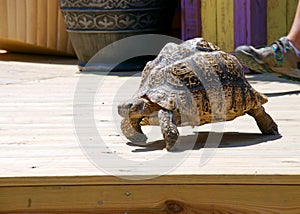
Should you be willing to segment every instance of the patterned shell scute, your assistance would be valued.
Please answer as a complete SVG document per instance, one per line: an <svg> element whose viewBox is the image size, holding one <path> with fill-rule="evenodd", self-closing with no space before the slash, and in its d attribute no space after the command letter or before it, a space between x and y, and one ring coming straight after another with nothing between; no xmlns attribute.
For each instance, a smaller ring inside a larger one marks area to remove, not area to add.
<svg viewBox="0 0 300 214"><path fill-rule="evenodd" d="M210 42L209 42L202 38L199 38L196 42L196 49L200 51L212 52L213 51L220 51L221 49L217 46Z"/></svg>
<svg viewBox="0 0 300 214"><path fill-rule="evenodd" d="M230 120L242 115L251 109L257 108L268 101L266 97L253 89L246 79L241 65L235 57L222 51L216 46L211 43L207 42L202 38L196 38L185 42L179 45L175 44L167 44L162 50L157 58L147 64L142 75L142 79L138 95L140 97L147 97L151 102L156 103L164 108L181 114L185 121L181 121L181 125L200 125L206 123L212 122L212 120L218 121Z"/></svg>

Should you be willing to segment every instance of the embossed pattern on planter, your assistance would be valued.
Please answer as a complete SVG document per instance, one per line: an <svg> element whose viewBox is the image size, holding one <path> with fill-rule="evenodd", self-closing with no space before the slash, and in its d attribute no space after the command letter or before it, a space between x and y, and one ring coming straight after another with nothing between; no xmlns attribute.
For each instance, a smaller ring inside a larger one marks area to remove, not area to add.
<svg viewBox="0 0 300 214"><path fill-rule="evenodd" d="M95 31L126 31L149 30L158 29L158 26L164 27L163 23L166 15L164 14L168 4L168 0L60 0L60 7L68 30Z"/></svg>
<svg viewBox="0 0 300 214"><path fill-rule="evenodd" d="M158 22L159 22L160 14L158 11L150 11L146 13L132 12L121 13L115 12L101 13L103 12L93 13L88 13L87 11L81 12L76 12L62 11L65 20L67 25L67 30L102 30L106 31L113 30L136 30L157 28Z"/></svg>
<svg viewBox="0 0 300 214"><path fill-rule="evenodd" d="M155 7L159 6L160 7L164 5L165 5L165 1L151 0L60 0L60 4L62 8L65 7L69 7L76 8L81 7L79 8L85 7L89 8L110 9L114 8L115 9L139 8L150 7Z"/></svg>

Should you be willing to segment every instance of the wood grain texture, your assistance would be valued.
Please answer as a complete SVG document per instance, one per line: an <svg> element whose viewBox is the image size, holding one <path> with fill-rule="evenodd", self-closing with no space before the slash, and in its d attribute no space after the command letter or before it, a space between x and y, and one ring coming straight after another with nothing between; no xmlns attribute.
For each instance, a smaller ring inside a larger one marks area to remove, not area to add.
<svg viewBox="0 0 300 214"><path fill-rule="evenodd" d="M267 26L268 38L267 36L268 43L271 43L276 40L283 36L285 36L288 34L294 18L296 9L297 8L298 0L268 0L268 4L267 11L268 11L267 20L268 25Z"/></svg>
<svg viewBox="0 0 300 214"><path fill-rule="evenodd" d="M0 48L16 52L22 52L65 55L75 55L73 48L66 30L63 18L58 6L58 1L52 0L1 0L0 3L1 7L0 8L1 15L0 24Z"/></svg>
<svg viewBox="0 0 300 214"><path fill-rule="evenodd" d="M21 40L19 41L25 40L25 41L27 40L26 36L27 26L26 19L27 15L26 10L27 4L26 6L26 1L22 0L20 1L16 1L16 35L17 40Z"/></svg>
<svg viewBox="0 0 300 214"><path fill-rule="evenodd" d="M0 201L1 211L6 213L22 211L27 213L47 211L50 213L66 210L78 212L79 211L89 210L94 213L103 211L124 212L134 212L141 213L148 212L183 213L267 213L275 213L279 214L290 213L299 213L300 187L290 185L284 186L238 185L133 185L108 185L76 186L42 186L33 188L31 187L0 187Z"/></svg>
<svg viewBox="0 0 300 214"><path fill-rule="evenodd" d="M247 12L250 10L248 1L246 0L234 0L234 33L235 47L242 45L248 44L249 43L248 38L249 38L248 33L249 32L248 29L249 15L251 15Z"/></svg>
<svg viewBox="0 0 300 214"><path fill-rule="evenodd" d="M250 44L254 46L259 46L266 45L267 43L267 0L255 0L257 1L248 0L248 2L249 8L247 13L249 14L248 28L247 30L249 35L248 38L248 44Z"/></svg>
<svg viewBox="0 0 300 214"><path fill-rule="evenodd" d="M47 22L48 16L47 18L48 9L47 0L42 0L44 1L37 1L37 15L39 18L37 21L37 30L38 28L37 35L37 45L40 46L46 47L47 45Z"/></svg>
<svg viewBox="0 0 300 214"><path fill-rule="evenodd" d="M11 1L7 1L7 8L8 18L9 22L7 23L9 27L8 28L8 36L13 39L17 39L17 21L16 6L17 8L16 0L9 0Z"/></svg>
<svg viewBox="0 0 300 214"><path fill-rule="evenodd" d="M216 11L217 5L217 0L202 0L201 3L201 7L202 27L202 36L209 41L213 42L213 43L217 44L217 9Z"/></svg>
<svg viewBox="0 0 300 214"><path fill-rule="evenodd" d="M249 77L249 81L260 91L269 94L270 98L266 109L278 123L280 132L284 137L273 137L261 135L253 119L246 116L227 123L222 132L224 132L220 147L207 163L201 166L200 159L203 151L208 151L203 148L209 132L215 130L208 126L203 126L198 129L187 128L188 133L184 134L179 149L190 154L187 158L182 159L181 153L175 153L154 167L145 167L146 162L168 154L162 147L161 141L148 148L128 145L118 131L118 124L115 120L117 115L112 110L118 99L131 95L138 86L139 77L131 77L132 74L123 73L119 75L108 76L102 87L101 95L97 96L95 102L95 117L106 144L112 153L106 159L113 161L115 157L114 151L121 157L134 160L128 164L120 163L116 168L120 174L127 171L139 174L152 172L156 167L159 172L171 171L171 175L193 174L197 175L218 174L226 174L255 175L288 175L299 174L299 146L298 142L300 125L299 102L297 90L299 91L299 85L276 78L260 76ZM0 174L8 177L53 176L71 176L106 175L91 164L83 153L76 139L73 120L73 101L76 85L79 77L74 74L76 67L47 65L43 64L12 64L2 62L0 100L1 104L0 133ZM177 160L181 163L180 167L172 166L168 169L168 160ZM187 149L186 145L192 143L196 136L195 149ZM83 101L85 97L85 93L78 93ZM102 77L96 74L90 76L94 79ZM87 127L84 131L88 134L88 124L81 124ZM142 160L139 166L134 166L138 160ZM100 152L99 159L106 153ZM158 140L162 139L159 133ZM89 89L89 84L85 88ZM291 110L290 106L295 106Z"/></svg>
<svg viewBox="0 0 300 214"><path fill-rule="evenodd" d="M287 32L287 9L286 11L287 0L268 0L267 5L267 40L268 44L269 44L283 36L285 36Z"/></svg>
<svg viewBox="0 0 300 214"><path fill-rule="evenodd" d="M226 51L232 52L234 48L234 24L233 11L234 5L233 0L214 0L210 1L206 0L198 1L187 1L182 1L182 6L183 10L182 15L182 30L184 39L196 37L200 35L206 39L218 45Z"/></svg>
<svg viewBox="0 0 300 214"><path fill-rule="evenodd" d="M182 33L182 39L185 40L197 37L200 37L202 33L201 9L201 1L199 0L192 0L194 1L186 0L182 0L181 3L181 7L182 13L181 11Z"/></svg>
<svg viewBox="0 0 300 214"><path fill-rule="evenodd" d="M234 48L234 17L233 13L234 9L234 1L232 0L217 0L217 6L216 4L217 14L217 45L222 49L227 52L233 52Z"/></svg>
<svg viewBox="0 0 300 214"><path fill-rule="evenodd" d="M0 20L0 37L7 37L8 35L8 8L7 1L5 0L0 0L0 15L1 13Z"/></svg>
<svg viewBox="0 0 300 214"><path fill-rule="evenodd" d="M298 0L286 1L274 0L252 1L248 0L240 1L236 0L234 10L235 21L234 32L234 37L229 36L232 28L230 15L232 14L230 8L228 8L231 3L229 0L227 3L220 1L217 2L218 5L216 14L218 18L216 22L212 16L214 16L214 7L206 5L210 4L214 4L214 1L202 1L202 15L203 35L214 35L206 32L214 31L214 23L216 23L218 33L214 33L217 35L217 43L219 46L226 45L230 45L232 43L231 38L234 38L234 43L235 47L244 44L257 46L269 44L282 36L287 35L292 24ZM231 51L231 48L226 49ZM227 6L227 8L223 6Z"/></svg>
<svg viewBox="0 0 300 214"><path fill-rule="evenodd" d="M289 0L285 3L287 3L286 7L287 13L286 11L287 17L287 33L288 33L290 29L293 22L297 6L298 2L298 0Z"/></svg>
<svg viewBox="0 0 300 214"><path fill-rule="evenodd" d="M57 40L57 30L58 12L58 1L47 0L47 18L48 16L46 27L47 25L47 47L54 49L56 48Z"/></svg>
<svg viewBox="0 0 300 214"><path fill-rule="evenodd" d="M161 134L156 135L155 128L146 130L152 144L145 146L128 145L120 130L115 106L120 102L135 93L140 81L140 73L128 72L112 73L103 77L100 73L92 73L84 72L78 75L76 65L62 65L57 62L48 63L25 63L8 60L0 62L0 86L0 213L57 213L61 212L74 213L114 213L149 213L153 212L164 213L285 213L299 213L300 175L300 132L300 88L297 82L281 79L268 74L256 75L247 75L247 79L257 90L266 94L270 98L265 108L278 124L281 136L267 136L261 134L252 117L244 116L225 123L221 131L205 125L194 129L190 128L180 130L182 140L178 146L179 152L169 153L164 149ZM87 111L91 105L85 99L94 95L91 113L95 114L95 123L104 142L94 140L95 135L90 135L90 125L81 120L77 125L73 118L80 115L86 116L86 112L79 113L73 110L80 106ZM90 142L95 153L93 157L87 155L82 146L84 142L78 142L78 127L83 128L81 133ZM214 147L207 143L208 134L222 132L222 138L218 147ZM82 78L101 83L94 89L89 81L78 91L78 83ZM108 163L97 168L93 161L99 161ZM214 154L207 159L200 158L209 153ZM81 99L74 104L74 96ZM194 143L193 149L188 146Z"/></svg>
<svg viewBox="0 0 300 214"><path fill-rule="evenodd" d="M143 180L125 179L110 175L78 176L39 176L29 177L31 176L23 177L0 177L0 187L22 187L29 186L33 187L38 186L71 186L78 185L82 186L101 185L171 185L169 184L176 185L275 185L300 185L300 175L258 175L254 176L250 174L249 175L235 174L228 175L206 174L199 175L189 173L191 174L165 175Z"/></svg>
<svg viewBox="0 0 300 214"><path fill-rule="evenodd" d="M25 32L26 32L26 43L30 43L31 44L36 45L37 41L37 30L38 32L37 23L37 1L33 0L26 0L26 24L27 28Z"/></svg>

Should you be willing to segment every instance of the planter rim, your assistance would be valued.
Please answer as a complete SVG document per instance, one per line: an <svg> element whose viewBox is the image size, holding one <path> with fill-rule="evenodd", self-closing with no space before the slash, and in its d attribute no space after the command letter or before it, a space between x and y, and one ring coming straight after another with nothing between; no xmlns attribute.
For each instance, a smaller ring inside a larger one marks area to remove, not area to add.
<svg viewBox="0 0 300 214"><path fill-rule="evenodd" d="M168 7L170 0L117 0L119 1L113 0L84 0L86 1L78 0L58 0L59 3L61 8L97 8L106 10L115 9L125 9L134 8L138 9L139 8L160 7Z"/></svg>
<svg viewBox="0 0 300 214"><path fill-rule="evenodd" d="M139 33L156 32L157 30L158 29L150 28L148 29L131 30L91 30L87 29L85 30L69 29L65 29L70 33L84 33L89 34L108 33L106 34L113 33Z"/></svg>
<svg viewBox="0 0 300 214"><path fill-rule="evenodd" d="M109 9L91 8L72 8L62 7L60 8L62 11L69 12L67 11L74 12L82 12L86 11L101 12L131 12L146 11L159 10L163 10L167 8L168 7L158 7L140 8L135 8L117 9Z"/></svg>

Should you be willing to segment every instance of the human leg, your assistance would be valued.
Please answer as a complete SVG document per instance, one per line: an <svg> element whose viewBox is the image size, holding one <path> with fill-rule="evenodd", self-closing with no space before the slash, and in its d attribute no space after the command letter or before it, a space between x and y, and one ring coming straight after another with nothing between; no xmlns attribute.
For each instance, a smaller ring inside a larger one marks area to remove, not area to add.
<svg viewBox="0 0 300 214"><path fill-rule="evenodd" d="M293 23L290 30L288 36L287 34L287 39L292 42L293 45L299 50L300 50L300 0L298 2L298 3L297 7L296 12Z"/></svg>
<svg viewBox="0 0 300 214"><path fill-rule="evenodd" d="M265 72L269 72L274 73L281 76L285 76L300 80L300 52L297 50L300 50L300 0L299 0L293 24L288 35L277 40L272 43L271 45L260 48L255 48L252 46L240 46L235 50L236 56L241 62L249 68L256 71Z"/></svg>

